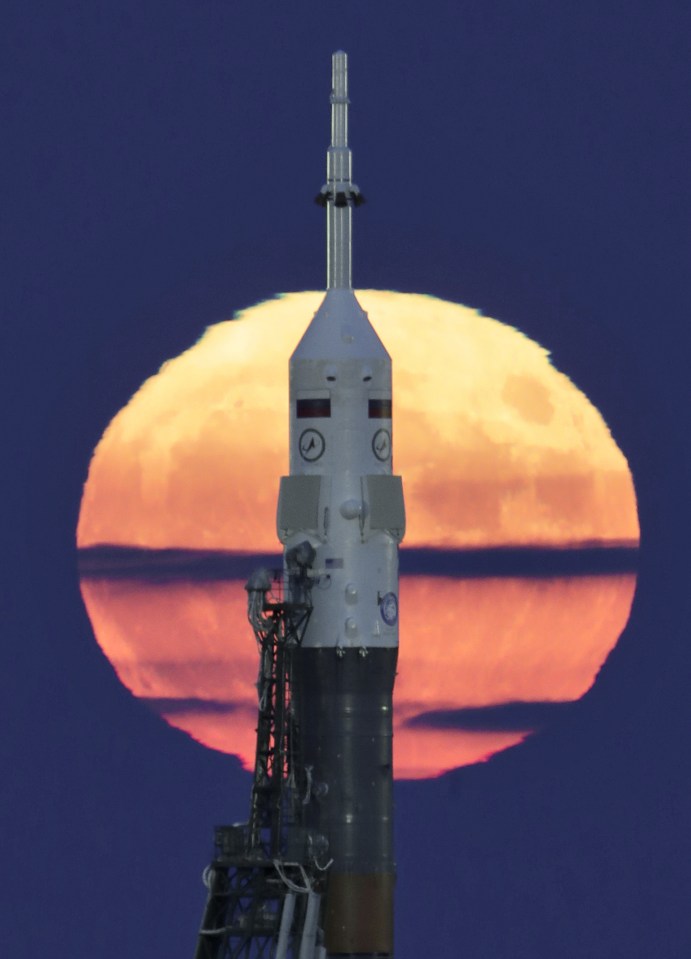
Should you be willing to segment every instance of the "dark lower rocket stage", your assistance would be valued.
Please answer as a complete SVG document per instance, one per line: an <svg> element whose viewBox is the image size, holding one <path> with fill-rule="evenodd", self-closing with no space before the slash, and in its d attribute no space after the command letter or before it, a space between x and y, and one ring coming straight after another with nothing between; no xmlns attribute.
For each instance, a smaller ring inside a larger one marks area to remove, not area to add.
<svg viewBox="0 0 691 959"><path fill-rule="evenodd" d="M393 956L393 890L395 878L392 818L392 699L398 648L301 648L293 651L293 701L297 716L302 763L310 768L313 783L312 796L305 809L307 827L328 838L326 861L333 860L327 872L327 887L323 918L326 950L329 956Z"/></svg>

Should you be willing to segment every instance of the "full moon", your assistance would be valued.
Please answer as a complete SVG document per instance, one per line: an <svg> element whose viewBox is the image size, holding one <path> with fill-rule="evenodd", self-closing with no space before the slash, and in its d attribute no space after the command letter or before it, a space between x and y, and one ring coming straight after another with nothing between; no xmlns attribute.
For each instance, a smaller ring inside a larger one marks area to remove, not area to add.
<svg viewBox="0 0 691 959"><path fill-rule="evenodd" d="M548 352L515 329L463 306L422 295L360 290L356 295L393 359L395 473L403 475L408 526L404 547L437 550L520 546L529 547L636 546L639 534L634 490L629 468L599 412L567 377L551 366ZM114 546L278 553L274 519L279 475L287 473L288 359L321 300L322 292L287 293L208 328L199 341L152 376L110 423L94 453L84 491L77 533L78 547ZM627 621L635 584L634 576L583 577L577 586L555 576L536 590L517 580L488 579L471 594L466 580L408 576L402 580L401 651L396 693L396 775L425 776L484 758L520 740L531 731L479 730L470 736L448 728L415 728L422 714L519 702L575 700L585 693ZM201 594L199 584L149 591L102 579L82 582L83 596L99 643L128 689L153 703L165 718L204 744L240 756L248 768L252 762L254 645L242 609L242 584ZM464 610L466 629L457 631L456 606ZM513 609L507 622L497 615L502 606Z"/></svg>

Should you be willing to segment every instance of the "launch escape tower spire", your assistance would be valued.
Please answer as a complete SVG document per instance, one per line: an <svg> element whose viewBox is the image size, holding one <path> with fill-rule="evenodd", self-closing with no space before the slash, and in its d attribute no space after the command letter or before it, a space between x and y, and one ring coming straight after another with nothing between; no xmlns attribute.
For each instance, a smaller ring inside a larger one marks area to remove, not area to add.
<svg viewBox="0 0 691 959"><path fill-rule="evenodd" d="M327 155L327 181L316 198L327 214L327 292L290 359L290 474L280 478L276 530L284 548L284 569L276 575L259 570L247 582L249 618L260 650L257 740L249 822L216 829L216 856L205 873L208 896L195 959L393 959L393 823L392 697L398 650L398 545L404 534L405 516L401 477L392 475L392 418L391 359L354 295L351 284L351 212L363 199L352 179L352 158L348 143L347 55L339 50L332 59L331 142Z"/></svg>
<svg viewBox="0 0 691 959"><path fill-rule="evenodd" d="M341 50L333 55L332 64L331 121L331 143L327 155L327 181L316 198L317 203L327 208L327 289L351 289L352 280L352 208L365 202L358 188L352 181L352 153L348 146L348 88L347 55Z"/></svg>

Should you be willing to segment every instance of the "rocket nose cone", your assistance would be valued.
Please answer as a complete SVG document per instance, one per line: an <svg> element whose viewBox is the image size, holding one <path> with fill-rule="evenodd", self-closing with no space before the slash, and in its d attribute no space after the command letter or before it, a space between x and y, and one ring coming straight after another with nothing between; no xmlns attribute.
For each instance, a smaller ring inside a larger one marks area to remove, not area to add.
<svg viewBox="0 0 691 959"><path fill-rule="evenodd" d="M333 289L328 291L325 297L293 354L292 359L350 359L354 358L371 359L388 359L389 355L351 289Z"/></svg>

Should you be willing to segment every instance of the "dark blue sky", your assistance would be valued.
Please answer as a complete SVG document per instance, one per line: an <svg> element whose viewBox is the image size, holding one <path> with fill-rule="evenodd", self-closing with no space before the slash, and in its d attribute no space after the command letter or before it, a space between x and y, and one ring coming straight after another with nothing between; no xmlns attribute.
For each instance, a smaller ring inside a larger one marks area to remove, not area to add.
<svg viewBox="0 0 691 959"><path fill-rule="evenodd" d="M323 216L312 201L324 178L331 51L342 47L350 54L354 177L370 202L356 215L355 284L432 293L467 303L520 328L553 351L556 364L598 405L631 463L639 495L643 541L640 586L630 626L583 705L529 744L480 767L397 788L398 959L428 954L441 958L678 957L691 951L688 897L691 868L688 603L688 362L691 134L689 116L691 14L687 3L492 1L238 3L234 0L5 1L0 28L2 84L2 299L5 546L3 568L2 882L0 939L8 956L48 954L53 958L191 957L204 897L199 877L210 853L210 826L246 815L249 780L230 759L204 751L151 715L120 686L92 638L78 592L72 540L90 453L113 413L160 363L191 343L206 325L277 291L323 286Z"/></svg>

